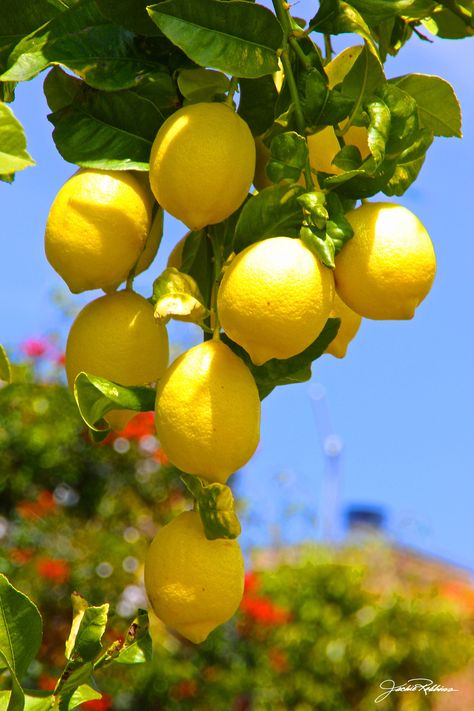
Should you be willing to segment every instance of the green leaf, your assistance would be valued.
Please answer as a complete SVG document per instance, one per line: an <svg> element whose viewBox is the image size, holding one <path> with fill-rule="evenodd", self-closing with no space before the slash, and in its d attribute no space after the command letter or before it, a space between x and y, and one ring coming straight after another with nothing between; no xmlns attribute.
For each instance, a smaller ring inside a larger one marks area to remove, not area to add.
<svg viewBox="0 0 474 711"><path fill-rule="evenodd" d="M327 80L317 69L313 69L303 75L304 80L302 88L300 92L301 103L307 126L313 128L323 125L330 125L338 123L347 117L354 103L353 99L344 95L338 91L330 91L327 85Z"/></svg>
<svg viewBox="0 0 474 711"><path fill-rule="evenodd" d="M92 606L88 604L84 597L77 593L72 593L71 597L73 609L73 620L70 634L66 644L65 655L68 660L84 662L88 662L94 659L102 648L101 640L106 628L108 617L109 605L106 603L100 606Z"/></svg>
<svg viewBox="0 0 474 711"><path fill-rule="evenodd" d="M420 125L429 129L437 136L451 136L462 137L461 126L461 112L458 100L452 87L449 83L440 77L420 74L410 74L390 80L416 101Z"/></svg>
<svg viewBox="0 0 474 711"><path fill-rule="evenodd" d="M358 53L353 62L351 67L343 79L341 89L344 95L354 99L359 106L365 98L370 96L373 92L385 83L385 77L382 65L375 55L364 45ZM352 47L346 58L353 58Z"/></svg>
<svg viewBox="0 0 474 711"><path fill-rule="evenodd" d="M306 222L309 224L321 229L325 227L329 215L325 206L326 202L325 193L320 191L315 191L311 192L305 193L297 198L299 204L302 206Z"/></svg>
<svg viewBox="0 0 474 711"><path fill-rule="evenodd" d="M11 368L9 360L4 347L0 343L0 380L1 380L7 383L11 383Z"/></svg>
<svg viewBox="0 0 474 711"><path fill-rule="evenodd" d="M90 684L93 670L93 666L92 662L80 663L82 662L70 662L66 667L61 677L59 684L59 689L54 696L59 699L59 711L69 711L71 700L78 688L85 684Z"/></svg>
<svg viewBox="0 0 474 711"><path fill-rule="evenodd" d="M282 184L268 187L249 199L244 205L235 229L234 249L237 253L252 243L271 237L281 236L298 237L302 222L303 216L301 207L296 198L305 192L304 188L299 185L292 185Z"/></svg>
<svg viewBox="0 0 474 711"><path fill-rule="evenodd" d="M31 79L51 64L61 64L78 74L92 87L109 91L129 88L139 83L145 75L158 71L163 67L153 50L157 41L152 38L137 42L136 35L122 27L110 24L106 18L100 13L95 0L83 0L62 13L18 43L9 58L9 66L0 79L11 81L23 81Z"/></svg>
<svg viewBox="0 0 474 711"><path fill-rule="evenodd" d="M397 158L397 163L394 172L384 189L384 193L389 196L393 195L402 196L408 188L414 181L417 177L423 165L426 156L426 152L433 140L433 134L427 129L422 129L416 141Z"/></svg>
<svg viewBox="0 0 474 711"><path fill-rule="evenodd" d="M311 363L322 355L336 335L340 324L340 319L330 318L319 335L311 345L301 353L286 360L273 359L261 366L255 366L244 349L232 341L223 333L222 340L238 355L242 358L252 372L262 400L277 386L308 381L311 377Z"/></svg>
<svg viewBox="0 0 474 711"><path fill-rule="evenodd" d="M221 538L234 539L240 535L241 531L240 523L234 510L234 500L231 489L226 485L219 483L209 483L194 475L182 474L181 478L188 489L196 500L206 537L210 540Z"/></svg>
<svg viewBox="0 0 474 711"><path fill-rule="evenodd" d="M230 80L226 75L218 71L198 68L196 69L184 69L179 73L178 80L178 86L181 93L186 100L190 102L213 102L218 98L222 98L229 89L230 85Z"/></svg>
<svg viewBox="0 0 474 711"><path fill-rule="evenodd" d="M142 97L137 91L103 92L92 89L83 84L74 97L72 104L50 114L48 118L54 126L53 136L57 149L64 159L72 163L85 167L108 170L130 169L147 170L152 143L159 127L164 120L164 116L150 100ZM51 85L46 85L46 89L48 101L57 99L54 93L52 99L50 93Z"/></svg>
<svg viewBox="0 0 474 711"><path fill-rule="evenodd" d="M414 141L419 130L419 126L416 101L407 93L390 83L386 83L377 90L376 94L384 103L390 111L390 129L386 146L386 153L388 157L395 157L409 146Z"/></svg>
<svg viewBox="0 0 474 711"><path fill-rule="evenodd" d="M5 576L0 574L0 649L6 662L19 679L23 677L30 663L38 653L42 637L42 621L39 611L32 601L24 594L14 588ZM0 659L0 670L2 665Z"/></svg>
<svg viewBox="0 0 474 711"><path fill-rule="evenodd" d="M239 115L244 119L249 126L254 136L262 135L273 124L275 107L278 93L272 76L267 75L256 79L240 79L239 83L240 87L240 98L238 110Z"/></svg>
<svg viewBox="0 0 474 711"><path fill-rule="evenodd" d="M301 172L307 163L308 155L308 146L304 137L295 132L283 132L274 137L271 143L271 157L268 162L266 170L269 177L272 182L277 183L281 180L288 180L295 182L299 179Z"/></svg>
<svg viewBox="0 0 474 711"><path fill-rule="evenodd" d="M72 711L83 703L92 700L97 700L102 698L102 694L87 683L83 683L78 686L72 694L69 700L68 707L68 711Z"/></svg>
<svg viewBox="0 0 474 711"><path fill-rule="evenodd" d="M24 169L35 164L35 162L26 150L26 140L23 128L21 124L14 115L12 110L4 103L0 101L0 174L10 174Z"/></svg>
<svg viewBox="0 0 474 711"><path fill-rule="evenodd" d="M25 702L24 711L48 711L52 708L53 698L52 692L33 690L27 690L25 693Z"/></svg>
<svg viewBox="0 0 474 711"><path fill-rule="evenodd" d="M325 227L322 229L315 226L309 226L305 225L301 228L300 237L303 242L318 259L327 267L333 269L335 266L334 256L335 258L335 248L334 244L327 234Z"/></svg>
<svg viewBox="0 0 474 711"><path fill-rule="evenodd" d="M192 60L203 67L210 67L238 77L256 78L277 71L278 65L276 52L281 46L283 38L281 28L274 14L262 6L239 0L231 2L222 2L218 0L173 0L148 7L148 12L161 31Z"/></svg>
<svg viewBox="0 0 474 711"><path fill-rule="evenodd" d="M12 665L4 652L0 649L0 669L5 669L9 672L11 685L11 692L9 696L5 696L2 700L0 697L0 702L4 704L3 708L0 706L1 711L23 711L25 703L24 694L23 690L18 680L18 676L15 672L13 665Z"/></svg>
<svg viewBox="0 0 474 711"><path fill-rule="evenodd" d="M346 210L341 200L337 194L333 192L326 193L326 206L329 214L329 218L326 224L326 231L328 236L333 242L335 249L335 255L339 252L347 241L353 237L353 228L345 216Z"/></svg>
<svg viewBox="0 0 474 711"><path fill-rule="evenodd" d="M74 386L74 394L81 416L90 429L96 432L107 433L110 428L100 424L104 415L113 410L153 411L155 404L155 389L147 387L125 387L100 377L82 372L77 375Z"/></svg>
<svg viewBox="0 0 474 711"><path fill-rule="evenodd" d="M328 34L356 33L363 37L370 46L373 52L376 53L377 49L371 30L361 14L352 5L341 0L321 0L319 9L317 14L309 23L310 30Z"/></svg>
<svg viewBox="0 0 474 711"><path fill-rule="evenodd" d="M11 0L2 0L2 19L0 29L0 73L6 69L6 60L16 44L21 41L24 37L46 23L61 12L64 8L59 3L51 2L51 0Z"/></svg>
<svg viewBox="0 0 474 711"><path fill-rule="evenodd" d="M151 660L152 656L152 640L149 633L149 622L147 610L139 609L136 617L128 629L126 637L116 659L117 663L128 664L132 664L143 663Z"/></svg>
<svg viewBox="0 0 474 711"><path fill-rule="evenodd" d="M82 89L83 83L80 79L73 77L58 66L54 66L47 74L44 81L43 88L48 105L53 113L72 104L79 93Z"/></svg>
<svg viewBox="0 0 474 711"><path fill-rule="evenodd" d="M209 309L211 301L211 295L214 282L213 266L212 259L213 258L211 241L207 236L205 229L197 232L190 232L187 238L183 249L181 267L180 271L193 277L203 298L205 304Z"/></svg>
<svg viewBox="0 0 474 711"><path fill-rule="evenodd" d="M190 275L181 272L173 267L165 269L161 275L154 282L151 300L155 307L154 312L155 318L164 323L168 322L170 318L186 322L201 323L209 316L209 312L203 303L203 298L195 281Z"/></svg>
<svg viewBox="0 0 474 711"><path fill-rule="evenodd" d="M391 123L391 114L386 104L380 99L374 99L366 105L366 109L369 116L369 122L367 138L369 147L376 167L382 164L385 157L386 145L390 135Z"/></svg>
<svg viewBox="0 0 474 711"><path fill-rule="evenodd" d="M358 11L371 26L377 25L384 20L399 15L403 15L405 11L409 11L410 7L413 3L413 0L350 0L351 5L358 10Z"/></svg>
<svg viewBox="0 0 474 711"><path fill-rule="evenodd" d="M474 35L473 12L472 0L467 0L463 3L456 0L456 2L452 2L452 8L459 12L453 12L450 8L442 6L448 4L448 2L441 4L437 6L429 19L422 22L428 30L440 38L449 39L462 39L466 37L471 37Z"/></svg>
<svg viewBox="0 0 474 711"><path fill-rule="evenodd" d="M160 34L160 32L149 16L146 7L150 4L149 0L97 0L97 3L102 13L111 23L120 25L140 35L149 36L155 36Z"/></svg>
<svg viewBox="0 0 474 711"><path fill-rule="evenodd" d="M336 154L333 160L333 164L345 171L355 170L359 168L362 162L360 151L355 145L346 145Z"/></svg>

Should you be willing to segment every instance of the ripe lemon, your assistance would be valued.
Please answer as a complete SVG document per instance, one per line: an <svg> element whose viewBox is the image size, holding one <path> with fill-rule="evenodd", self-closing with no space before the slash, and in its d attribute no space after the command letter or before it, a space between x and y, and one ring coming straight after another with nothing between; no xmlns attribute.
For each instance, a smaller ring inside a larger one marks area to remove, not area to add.
<svg viewBox="0 0 474 711"><path fill-rule="evenodd" d="M121 291L100 297L86 305L77 316L72 326L68 337L66 349L66 372L70 388L73 389L75 377L82 371L105 378L125 386L144 385L158 380L166 369L169 353L166 327L154 320L153 306L141 296L131 291ZM106 419L115 428L123 427L135 412L117 410L107 414Z"/></svg>
<svg viewBox="0 0 474 711"><path fill-rule="evenodd" d="M219 223L235 211L242 203L246 197L252 181L255 165L255 147L253 137L246 123L227 105L220 103L198 103L186 106L178 110L163 123L154 141L150 158L150 184L158 203L171 214L182 221L192 230L198 230L209 224Z"/></svg>
<svg viewBox="0 0 474 711"><path fill-rule="evenodd" d="M375 202L364 204L346 215L354 230L354 236L346 244L336 258L335 279L339 295L351 309L362 316L373 319L411 319L417 307L429 292L435 276L436 260L433 246L428 233L418 218L405 207L390 203Z"/></svg>
<svg viewBox="0 0 474 711"><path fill-rule="evenodd" d="M104 171L86 169L80 170L69 179L58 192L49 213L45 235L45 250L48 261L66 282L72 292L77 293L87 290L99 288L105 291L113 291L124 281L142 253L151 223L151 200L145 189L131 172L124 171Z"/></svg>
<svg viewBox="0 0 474 711"><path fill-rule="evenodd" d="M224 539L208 540L205 535L199 513L194 511L188 511L180 514L170 523L159 530L148 551L145 562L144 576L147 595L155 614L169 626L194 643L199 643L205 640L211 631L231 618L238 608L243 594L244 572L244 560L237 541Z"/></svg>
<svg viewBox="0 0 474 711"><path fill-rule="evenodd" d="M185 472L200 476L211 481L225 482L228 476L240 468L251 458L259 442L260 402L257 387L249 370L241 359L232 352L228 346L216 340L211 340L202 343L181 355L166 371L157 388L156 407L156 420L157 434L164 451L172 463Z"/></svg>
<svg viewBox="0 0 474 711"><path fill-rule="evenodd" d="M338 358L343 358L346 354L348 345L355 336L360 326L362 320L361 316L350 309L340 298L336 292L333 307L329 317L340 319L340 326L337 334L326 350L326 352Z"/></svg>
<svg viewBox="0 0 474 711"><path fill-rule="evenodd" d="M230 338L245 348L256 365L260 365L273 358L286 359L301 352L315 340L325 325L334 301L334 279L331 270L325 267L300 240L284 237L274 237L252 244L237 255L226 270L218 294L218 313L222 327Z"/></svg>

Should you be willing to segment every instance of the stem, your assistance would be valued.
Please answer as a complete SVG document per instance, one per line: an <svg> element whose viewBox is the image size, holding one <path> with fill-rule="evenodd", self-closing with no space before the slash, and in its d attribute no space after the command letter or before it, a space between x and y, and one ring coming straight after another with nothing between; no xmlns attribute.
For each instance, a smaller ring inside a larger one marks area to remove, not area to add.
<svg viewBox="0 0 474 711"><path fill-rule="evenodd" d="M293 104L294 104L296 123L298 131L302 136L306 136L306 129L305 120L291 63L288 50L288 45L290 41L290 36L292 31L289 13L287 4L280 0L273 0L273 5L277 16L284 32L284 36L281 60ZM310 192L314 190L314 184L308 157L304 170L306 189Z"/></svg>
<svg viewBox="0 0 474 711"><path fill-rule="evenodd" d="M311 61L308 58L300 46L297 40L294 36L290 36L288 39L289 44L295 53L295 54L300 60L303 66L306 70L310 70L312 67Z"/></svg>
<svg viewBox="0 0 474 711"><path fill-rule="evenodd" d="M326 62L330 62L332 58L333 52L333 50L331 42L331 35L329 34L324 34L325 57L326 61Z"/></svg>
<svg viewBox="0 0 474 711"><path fill-rule="evenodd" d="M220 245L215 235L210 229L207 233L211 243L213 252L214 270L214 284L212 298L212 305L211 307L214 313L214 317L215 321L213 333L213 339L220 340L220 324L217 307L217 297L220 280L222 269L222 255Z"/></svg>
<svg viewBox="0 0 474 711"><path fill-rule="evenodd" d="M233 108L233 99L234 95L238 88L238 79L235 77L231 77L228 94L224 102L232 108Z"/></svg>

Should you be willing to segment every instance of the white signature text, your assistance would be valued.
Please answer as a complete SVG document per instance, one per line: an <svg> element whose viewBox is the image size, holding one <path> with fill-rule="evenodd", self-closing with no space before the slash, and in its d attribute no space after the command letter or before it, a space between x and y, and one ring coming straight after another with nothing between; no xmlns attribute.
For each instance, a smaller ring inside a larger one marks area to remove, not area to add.
<svg viewBox="0 0 474 711"><path fill-rule="evenodd" d="M397 686L393 680L385 680L380 683L380 688L384 690L375 700L375 703L379 703L389 696L393 692L418 692L422 691L426 696L430 693L437 692L452 693L460 690L449 687L445 687L435 683L431 679L417 678L409 680L403 684Z"/></svg>

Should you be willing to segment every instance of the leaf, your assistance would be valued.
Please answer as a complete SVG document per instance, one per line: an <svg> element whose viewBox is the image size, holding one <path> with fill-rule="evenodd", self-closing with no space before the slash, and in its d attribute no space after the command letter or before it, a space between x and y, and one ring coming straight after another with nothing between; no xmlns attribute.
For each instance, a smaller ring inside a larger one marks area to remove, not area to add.
<svg viewBox="0 0 474 711"><path fill-rule="evenodd" d="M57 149L65 160L84 167L108 170L130 169L147 170L152 143L159 127L165 118L151 101L140 96L136 91L128 90L117 92L100 92L84 85L75 96L72 104L50 114L48 118L54 126L53 136Z"/></svg>
<svg viewBox="0 0 474 711"><path fill-rule="evenodd" d="M26 149L26 139L22 125L15 117L12 110L4 103L0 101L0 174L10 174L36 164Z"/></svg>
<svg viewBox="0 0 474 711"><path fill-rule="evenodd" d="M138 411L153 411L155 404L155 389L147 387L125 387L100 377L82 372L77 375L74 386L74 394L81 416L90 429L96 432L108 432L110 428L99 425L104 415L111 411L124 409Z"/></svg>
<svg viewBox="0 0 474 711"><path fill-rule="evenodd" d="M304 137L295 132L283 132L274 137L271 143L271 157L268 162L266 170L268 176L272 182L277 183L281 180L290 180L295 183L299 178L308 160L308 146Z"/></svg>
<svg viewBox="0 0 474 711"><path fill-rule="evenodd" d="M240 87L240 98L238 110L238 114L244 119L249 126L254 136L262 135L273 124L275 108L278 93L272 76L267 75L254 79L240 79L239 83Z"/></svg>
<svg viewBox="0 0 474 711"><path fill-rule="evenodd" d="M413 0L350 0L351 5L358 10L358 11L371 26L377 25L384 20L404 14L408 10L413 3Z"/></svg>
<svg viewBox="0 0 474 711"><path fill-rule="evenodd" d="M111 24L100 12L94 0L82 0L53 19L19 42L9 57L9 66L0 79L11 81L23 81L31 79L51 64L62 64L82 77L90 86L104 90L116 90L129 88L139 83L144 76L162 69L162 64L153 49L157 40L147 39L138 42L135 34L120 26Z"/></svg>
<svg viewBox="0 0 474 711"><path fill-rule="evenodd" d="M90 684L93 670L93 666L92 662L80 663L82 662L70 662L66 667L61 677L59 684L59 689L54 696L59 699L59 711L69 711L71 699L78 688L85 684Z"/></svg>
<svg viewBox="0 0 474 711"><path fill-rule="evenodd" d="M290 185L282 184L268 187L249 199L243 208L236 226L234 241L234 249L237 253L252 243L271 237L282 236L294 237L298 236L303 216L301 207L296 198L305 192L304 188L299 185Z"/></svg>
<svg viewBox="0 0 474 711"><path fill-rule="evenodd" d="M82 89L83 85L83 81L68 74L58 66L54 66L47 74L44 81L43 87L46 98L51 111L55 112L72 104L79 93Z"/></svg>
<svg viewBox="0 0 474 711"><path fill-rule="evenodd" d="M336 335L340 324L340 319L329 318L319 335L311 345L301 353L286 360L273 359L261 366L255 366L246 352L242 347L232 341L223 333L222 339L235 353L241 357L250 369L255 380L262 400L277 386L308 381L311 377L311 363L322 355Z"/></svg>
<svg viewBox="0 0 474 711"><path fill-rule="evenodd" d="M310 21L309 26L310 30L328 34L356 33L363 37L367 42L375 54L378 51L370 28L367 24L363 17L352 5L341 0L321 0L318 12L314 18Z"/></svg>
<svg viewBox="0 0 474 711"><path fill-rule="evenodd" d="M334 269L335 265L334 256L335 258L335 246L331 239L327 236L325 228L321 229L314 226L308 226L304 225L301 229L300 234L300 238L312 253L328 268Z"/></svg>
<svg viewBox="0 0 474 711"><path fill-rule="evenodd" d="M5 576L0 574L0 648L6 662L19 679L23 677L30 663L38 653L42 637L42 621L39 611L32 601L24 594L14 588ZM0 670L2 666L0 661Z"/></svg>
<svg viewBox="0 0 474 711"><path fill-rule="evenodd" d="M255 78L276 72L278 68L276 51L281 47L283 39L280 25L272 12L260 5L238 0L231 2L222 2L218 0L172 0L148 7L148 11L152 19L166 36L190 58L202 67L210 67L238 77Z"/></svg>
<svg viewBox="0 0 474 711"><path fill-rule="evenodd" d="M146 610L139 609L136 617L130 626L123 644L116 659L117 663L130 664L143 663L151 660L152 656L152 640L149 633L149 623L148 614Z"/></svg>
<svg viewBox="0 0 474 711"><path fill-rule="evenodd" d="M211 242L207 235L205 229L197 232L190 232L187 238L183 249L181 266L180 271L193 277L203 298L205 304L209 309L211 301L211 295L214 282L213 266L212 259L213 258Z"/></svg>
<svg viewBox="0 0 474 711"><path fill-rule="evenodd" d="M4 347L0 343L0 380L10 384L11 381L11 368L9 360Z"/></svg>
<svg viewBox="0 0 474 711"><path fill-rule="evenodd" d="M458 100L452 87L449 83L440 77L420 74L410 74L390 80L408 94L416 101L420 125L429 129L437 136L451 136L462 137L461 126L461 112Z"/></svg>
<svg viewBox="0 0 474 711"><path fill-rule="evenodd" d="M422 129L419 138L406 150L397 158L397 164L393 173L384 189L384 193L389 196L393 195L402 196L408 188L414 181L417 177L423 165L426 156L426 152L433 140L433 134L427 129Z"/></svg>
<svg viewBox="0 0 474 711"><path fill-rule="evenodd" d="M111 23L120 25L138 34L148 36L155 36L160 34L158 29L149 16L146 9L150 3L149 0L97 0L97 4L104 15Z"/></svg>
<svg viewBox="0 0 474 711"><path fill-rule="evenodd" d="M165 269L161 275L153 282L153 292L151 300L154 305L154 317L166 324L170 318L186 322L201 323L209 316L209 312L203 303L203 298L195 281L190 275L181 272L173 267Z"/></svg>
<svg viewBox="0 0 474 711"><path fill-rule="evenodd" d="M23 690L18 680L18 677L12 665L4 652L0 649L0 669L5 669L10 673L11 689L10 696L3 699L4 707L3 711L23 711L25 702ZM2 700L0 697L0 703Z"/></svg>
<svg viewBox="0 0 474 711"><path fill-rule="evenodd" d="M102 698L102 694L87 683L83 683L78 686L72 694L69 700L68 707L68 711L71 711L79 706L83 703L93 700L97 700Z"/></svg>
<svg viewBox="0 0 474 711"><path fill-rule="evenodd" d="M6 69L6 60L16 44L24 37L46 23L61 12L64 8L59 5L48 0L36 0L32 3L31 0L2 0L2 19L0 29L0 73Z"/></svg>
<svg viewBox="0 0 474 711"><path fill-rule="evenodd" d="M222 98L229 89L230 85L230 80L226 75L219 71L198 68L196 69L184 69L179 73L178 80L178 86L181 93L186 100L190 102L213 102L218 98Z"/></svg>
<svg viewBox="0 0 474 711"><path fill-rule="evenodd" d="M215 482L209 483L196 476L182 473L181 479L196 500L206 537L211 541L219 538L234 539L240 535L241 531L240 523L234 510L234 499L231 490L227 485Z"/></svg>
<svg viewBox="0 0 474 711"><path fill-rule="evenodd" d="M345 216L346 210L339 196L336 193L330 192L326 194L326 206L329 214L329 218L326 224L326 231L328 236L333 242L335 249L335 255L339 252L347 241L353 237L353 229L350 223Z"/></svg>
<svg viewBox="0 0 474 711"><path fill-rule="evenodd" d="M304 74L304 81L302 90L300 90L300 95L301 103L307 126L314 128L321 125L331 125L339 122L347 116L352 107L354 102L352 98L345 96L338 91L333 91L329 90L326 79L318 70L314 69Z"/></svg>
<svg viewBox="0 0 474 711"><path fill-rule="evenodd" d="M385 103L380 99L374 99L366 105L366 109L369 116L369 122L367 138L369 148L373 157L374 163L376 167L382 164L385 157L386 145L390 135L391 123L391 114L389 109Z"/></svg>
<svg viewBox="0 0 474 711"><path fill-rule="evenodd" d="M52 708L53 700L52 692L33 690L27 690L25 693L25 702L24 711L48 711Z"/></svg>
<svg viewBox="0 0 474 711"><path fill-rule="evenodd" d="M73 609L73 620L70 634L66 644L65 654L67 659L72 661L87 662L91 661L95 658L102 648L101 640L106 628L108 617L109 605L106 603L100 606L90 606L83 596L77 593L72 593L71 597Z"/></svg>
<svg viewBox="0 0 474 711"><path fill-rule="evenodd" d="M342 82L341 90L343 94L354 99L359 106L365 98L370 96L373 92L385 83L385 77L382 65L375 55L364 45L352 65Z"/></svg>
<svg viewBox="0 0 474 711"><path fill-rule="evenodd" d="M362 162L361 154L358 148L353 145L346 145L336 154L333 160L333 164L345 171L355 170L359 168Z"/></svg>

